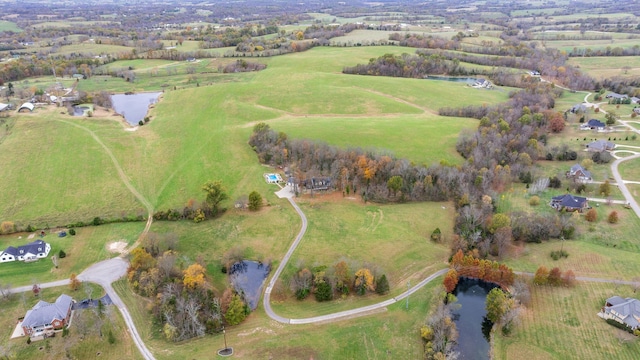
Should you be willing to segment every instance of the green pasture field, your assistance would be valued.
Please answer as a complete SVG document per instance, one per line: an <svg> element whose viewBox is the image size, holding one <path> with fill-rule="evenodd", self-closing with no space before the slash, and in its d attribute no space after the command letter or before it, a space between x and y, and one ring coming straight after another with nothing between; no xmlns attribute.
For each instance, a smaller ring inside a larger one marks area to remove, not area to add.
<svg viewBox="0 0 640 360"><path fill-rule="evenodd" d="M2 20L0 22L0 32L10 31L18 33L24 31L15 23L10 21Z"/></svg>
<svg viewBox="0 0 640 360"><path fill-rule="evenodd" d="M43 239L38 236L32 239L27 239L29 233L20 233L0 236L0 249L4 250L8 246L17 247L40 238L51 245L51 251L48 257L35 262L27 263L19 261L3 263L0 269L0 278L3 283L9 283L13 286L20 286L69 278L72 273L79 274L93 263L111 258L118 255L109 251L108 244L112 242L122 241L130 245L135 241L144 227L144 222L137 222L133 223L109 224L97 226L78 228L75 236L68 235L60 239L57 234L59 230L45 230L46 234ZM68 255L58 260L58 268L56 269L51 259L53 255L57 255L61 249Z"/></svg>
<svg viewBox="0 0 640 360"><path fill-rule="evenodd" d="M84 43L61 46L55 54L69 54L73 53L96 54L96 55L103 54L132 53L133 48L125 46L105 44L99 44L91 42L84 42Z"/></svg>
<svg viewBox="0 0 640 360"><path fill-rule="evenodd" d="M67 287L57 287L42 289L39 297L34 297L31 292L13 295L12 300L0 302L3 310L3 316L0 320L0 328L4 329L0 335L0 341L3 345L7 358L15 358L28 360L35 359L40 359L44 356L51 359L64 358L68 355L74 358L84 359L97 357L107 359L142 359L140 354L131 337L120 313L115 306L105 306L106 310L111 314L106 317L105 323L102 327L103 337L101 338L95 328L81 341L79 331L73 325L79 316L85 317L92 323L94 314L91 309L79 310L74 310L70 328L70 336L63 338L59 332L52 338L27 344L26 337L10 339L18 318L24 317L25 313L41 300L52 302L61 294L71 295L77 302L88 297L83 287L74 292ZM94 299L102 296L104 292L101 287L91 284L93 290L91 294ZM106 338L110 329L117 340L111 345Z"/></svg>
<svg viewBox="0 0 640 360"><path fill-rule="evenodd" d="M303 116L320 117L369 117L381 119L372 123L382 128L374 131L381 134L391 127L384 117L397 116L419 126L410 116L424 116L434 127L419 125L426 139L435 128L445 144L452 144L461 127L474 126L470 120L443 119L441 125L431 114L441 107L474 104L491 104L506 101L507 91L471 89L458 83L382 77L352 76L341 74L343 66L356 64L388 52L401 52L407 49L396 47L336 48L315 48L308 52L267 59L268 68L261 72L225 75L211 74L213 85L197 87L193 80L189 89L167 92L151 112L152 122L136 132L122 132L122 125L108 117L76 119L54 110L37 109L33 114L20 115L11 135L0 145L3 155L0 164L16 170L0 174L1 184L12 184L12 191L0 196L2 218L24 223L58 225L95 216L112 217L122 213L137 214L142 208L122 184L111 161L89 133L62 120L89 128L111 149L135 187L158 208L181 207L190 198L201 198L201 185L208 180L221 179L229 188L230 195L250 192L251 188L260 183L264 168L257 163L255 155L246 144L253 124L281 117L284 113L291 113L294 122L299 123ZM94 77L80 82L81 90L151 90L173 83L158 75L132 84L119 79ZM450 149L416 159L423 162L439 161ZM399 136L396 145L390 140L383 146L392 151L407 141ZM319 121L307 128L312 133L326 127ZM30 152L38 155L30 162L21 161ZM332 143L335 135L327 133L327 137L318 139ZM443 126L445 121L460 124L449 128ZM83 171L75 171L77 164L83 164ZM186 84L190 76L180 75ZM42 136L50 140L40 144ZM374 146L373 141L360 146ZM69 148L83 150L69 152Z"/></svg>
<svg viewBox="0 0 640 360"><path fill-rule="evenodd" d="M341 147L353 147L372 148L393 153L397 157L408 159L427 166L442 160L450 164L457 164L463 161L459 154L454 150L460 130L476 128L478 122L474 119L447 117L429 114L424 114L420 116L407 115L380 117L316 117L312 116L292 118L286 116L267 121L273 128L286 133L290 138L306 138L330 142ZM408 128L414 136L407 137Z"/></svg>
<svg viewBox="0 0 640 360"><path fill-rule="evenodd" d="M581 70L595 77L602 78L618 75L619 76L632 77L640 74L640 57L634 56L617 57L611 56L609 57L574 57L569 59L568 63L575 66L579 66Z"/></svg>
<svg viewBox="0 0 640 360"><path fill-rule="evenodd" d="M551 40L545 41L545 47L558 49L564 51L570 52L574 50L574 48L581 49L591 49L594 51L600 50L604 51L608 48L612 49L618 47L625 49L626 48L631 48L638 45L639 41L638 39L613 39L611 40L557 40L559 41Z"/></svg>
<svg viewBox="0 0 640 360"><path fill-rule="evenodd" d="M640 195L640 184L626 184L627 187L636 201L636 202L640 203L640 198L639 193Z"/></svg>
<svg viewBox="0 0 640 360"><path fill-rule="evenodd" d="M318 359L354 359L387 358L416 359L422 356L423 348L418 329L424 322L432 306L441 280L437 279L410 297L408 311L404 301L391 305L385 310L361 317L328 323L304 325L282 325L268 318L261 305L240 325L226 329L227 345L234 347L234 357L247 358L256 358L271 357L281 359L299 359L312 357ZM222 334L211 335L175 344L163 339L160 331L152 325L151 320L145 307L148 300L135 295L123 279L113 285L126 304L146 345L152 350L157 359L194 358L206 357L224 346L224 339ZM379 298L378 294L367 297Z"/></svg>
<svg viewBox="0 0 640 360"><path fill-rule="evenodd" d="M11 191L0 191L0 218L26 227L29 223L36 227L59 226L78 221L90 221L97 216L105 218L120 218L123 214L136 215L143 209L122 183L111 160L100 146L87 132L61 120L77 124L85 121L56 113L54 107L47 109L39 108L28 114L16 115L16 122L11 133L0 146L3 155L0 159L0 167L12 170L0 172L0 183L10 187ZM108 134L121 133L122 126L116 122L102 121L103 136Z"/></svg>
<svg viewBox="0 0 640 360"><path fill-rule="evenodd" d="M602 359L606 358L625 359L635 359L640 349L640 341L632 335L610 325L596 315L607 298L616 295L624 297L638 297L629 286L619 286L588 282L579 282L573 288L539 286L531 285L532 302L521 315L522 323L514 328L511 335L505 337L494 331L493 358L500 359L527 359L536 360L559 359ZM560 264L561 271L567 269Z"/></svg>

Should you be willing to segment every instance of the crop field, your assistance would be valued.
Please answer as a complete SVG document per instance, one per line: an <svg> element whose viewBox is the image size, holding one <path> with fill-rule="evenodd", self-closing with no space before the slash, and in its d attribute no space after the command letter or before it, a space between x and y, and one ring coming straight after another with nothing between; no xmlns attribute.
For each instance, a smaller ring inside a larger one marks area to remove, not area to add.
<svg viewBox="0 0 640 360"><path fill-rule="evenodd" d="M14 295L11 300L2 302L3 315L0 321L0 326L3 330L0 334L0 341L8 358L28 359L43 358L60 359L69 356L80 359L94 358L107 359L143 359L133 342L120 313L114 306L105 306L106 310L109 314L104 321L102 328L103 336L101 337L96 329L89 325L90 331L81 341L77 341L79 337L77 327L72 326L70 331L73 337L63 338L59 332L56 337L51 338L28 345L25 337L10 339L18 318L24 317L25 312L41 300L52 302L62 293L72 296L77 301L84 299L88 296L82 288L74 292L67 287L52 288L42 289L39 297L34 297L31 292ZM93 324L92 319L95 315L91 309L74 310L72 324L81 316ZM93 298L101 297L104 293L98 285L90 285L93 289L92 294ZM115 337L115 344L110 344L107 339L107 335L110 330Z"/></svg>
<svg viewBox="0 0 640 360"><path fill-rule="evenodd" d="M616 295L627 297L637 296L630 287L587 282L580 282L573 288L537 286L532 286L532 305L523 312L521 324L515 327L511 335L506 338L495 331L493 356L497 359L529 359L533 360L554 359L603 359L607 358L624 359L635 359L640 351L640 343L636 337L610 325L596 315L607 298Z"/></svg>
<svg viewBox="0 0 640 360"><path fill-rule="evenodd" d="M14 286L20 286L62 279L68 279L72 273L78 274L93 263L113 257L118 254L109 251L108 247L109 243L121 241L131 245L135 241L144 227L144 222L136 222L132 223L108 224L97 226L78 228L75 236L68 235L62 238L57 237L57 230L46 230L46 235L41 239L50 244L52 248L48 258L29 263L18 261L0 264L0 277L3 283L9 282ZM18 233L16 234L0 236L0 249L4 250L7 246L19 246L42 238L27 239L29 233ZM61 249L68 255L58 260L58 269L55 268L50 258L58 254Z"/></svg>
<svg viewBox="0 0 640 360"><path fill-rule="evenodd" d="M419 335L419 328L423 323L432 305L436 287L441 282L437 279L410 297L408 311L404 301L390 306L386 309L373 315L323 324L301 325L284 325L268 319L261 306L242 323L226 330L227 345L234 347L234 356L242 358L258 358L299 359L304 358L329 359L346 358L351 359L390 358L415 359L421 356L423 349ZM125 280L120 280L113 285L127 305L136 323L144 341L158 359L193 358L207 357L216 350L224 347L224 339L222 334L210 335L197 339L171 345L170 349L166 350L168 344L152 325L145 309L146 300L132 294ZM377 294L370 297L378 298Z"/></svg>

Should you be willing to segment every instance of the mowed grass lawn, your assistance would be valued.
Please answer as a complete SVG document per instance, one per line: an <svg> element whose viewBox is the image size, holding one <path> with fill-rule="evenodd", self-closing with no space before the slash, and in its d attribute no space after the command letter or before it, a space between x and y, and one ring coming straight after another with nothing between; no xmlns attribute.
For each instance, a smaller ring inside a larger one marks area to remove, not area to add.
<svg viewBox="0 0 640 360"><path fill-rule="evenodd" d="M22 233L0 236L0 249L3 250L10 245L16 247L40 239L51 244L51 251L48 257L35 262L27 263L19 261L0 264L0 280L3 284L10 283L13 287L64 279L68 279L72 273L78 274L95 262L111 258L118 255L109 251L108 246L111 242L121 241L130 245L135 241L144 227L144 222L132 223L109 224L93 227L76 228L76 236L68 235L62 238L57 236L57 231L46 231L46 235L42 239L38 236L32 239L28 239L28 233ZM58 268L56 269L51 259L53 255L58 256L60 250L64 251L67 256L58 260Z"/></svg>
<svg viewBox="0 0 640 360"><path fill-rule="evenodd" d="M3 315L0 319L0 341L3 345L5 355L10 359L63 359L68 357L82 359L98 358L103 359L142 359L142 358L127 329L120 313L114 305L105 307L112 315L106 316L102 327L103 335L101 338L96 327L89 326L90 332L81 341L77 326L73 326L78 317L90 319L94 317L92 309L74 311L70 329L70 336L62 338L61 333L57 333L56 337L28 344L25 337L10 339L18 319L24 317L25 313L41 300L53 303L60 294L66 294L79 301L88 297L83 287L74 292L67 287L52 288L42 289L39 297L35 297L31 292L13 295L12 300L0 302ZM90 285L93 289L91 294L94 299L104 296L104 292L98 285ZM107 334L111 330L116 340L113 345L108 342Z"/></svg>
<svg viewBox="0 0 640 360"><path fill-rule="evenodd" d="M630 287L588 282L579 282L574 288L537 286L531 288L532 299L531 306L521 314L521 324L515 327L511 335L506 338L495 331L493 353L495 359L528 359L535 360L558 359L591 359L595 360L606 359L637 359L640 348L640 341L634 336L610 325L596 315L604 304L605 299L615 295L626 297L639 297Z"/></svg>

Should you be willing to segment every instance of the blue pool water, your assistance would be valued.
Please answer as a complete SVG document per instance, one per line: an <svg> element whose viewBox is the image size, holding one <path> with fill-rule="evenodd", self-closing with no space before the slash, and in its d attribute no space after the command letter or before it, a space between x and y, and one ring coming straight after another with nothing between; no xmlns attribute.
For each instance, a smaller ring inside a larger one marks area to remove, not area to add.
<svg viewBox="0 0 640 360"><path fill-rule="evenodd" d="M272 174L269 174L268 177L270 181L277 181L277 179L276 175Z"/></svg>

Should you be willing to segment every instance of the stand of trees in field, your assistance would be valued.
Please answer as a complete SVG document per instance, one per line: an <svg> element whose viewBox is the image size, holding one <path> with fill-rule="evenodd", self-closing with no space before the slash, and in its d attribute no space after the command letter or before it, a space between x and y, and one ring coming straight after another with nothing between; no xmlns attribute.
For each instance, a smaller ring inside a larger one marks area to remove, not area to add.
<svg viewBox="0 0 640 360"><path fill-rule="evenodd" d="M287 282L291 291L297 300L302 300L313 294L316 300L320 302L332 300L336 298L346 298L351 292L361 296L369 293L386 294L389 290L389 282L385 274L380 274L375 266L365 264L360 266L354 262L346 260L341 260L330 266L323 266L307 267L301 264L292 276L284 276L276 285L274 289L274 296L285 300Z"/></svg>
<svg viewBox="0 0 640 360"><path fill-rule="evenodd" d="M130 264L127 275L129 283L135 292L152 300L150 307L156 325L161 328L165 339L172 341L180 341L222 331L223 325L236 325L243 321L250 311L242 296L229 287L221 294L215 292L205 277L206 266L201 259L193 263L188 263L175 250L177 236L173 234L163 234L148 233L142 241L141 247L132 250Z"/></svg>

